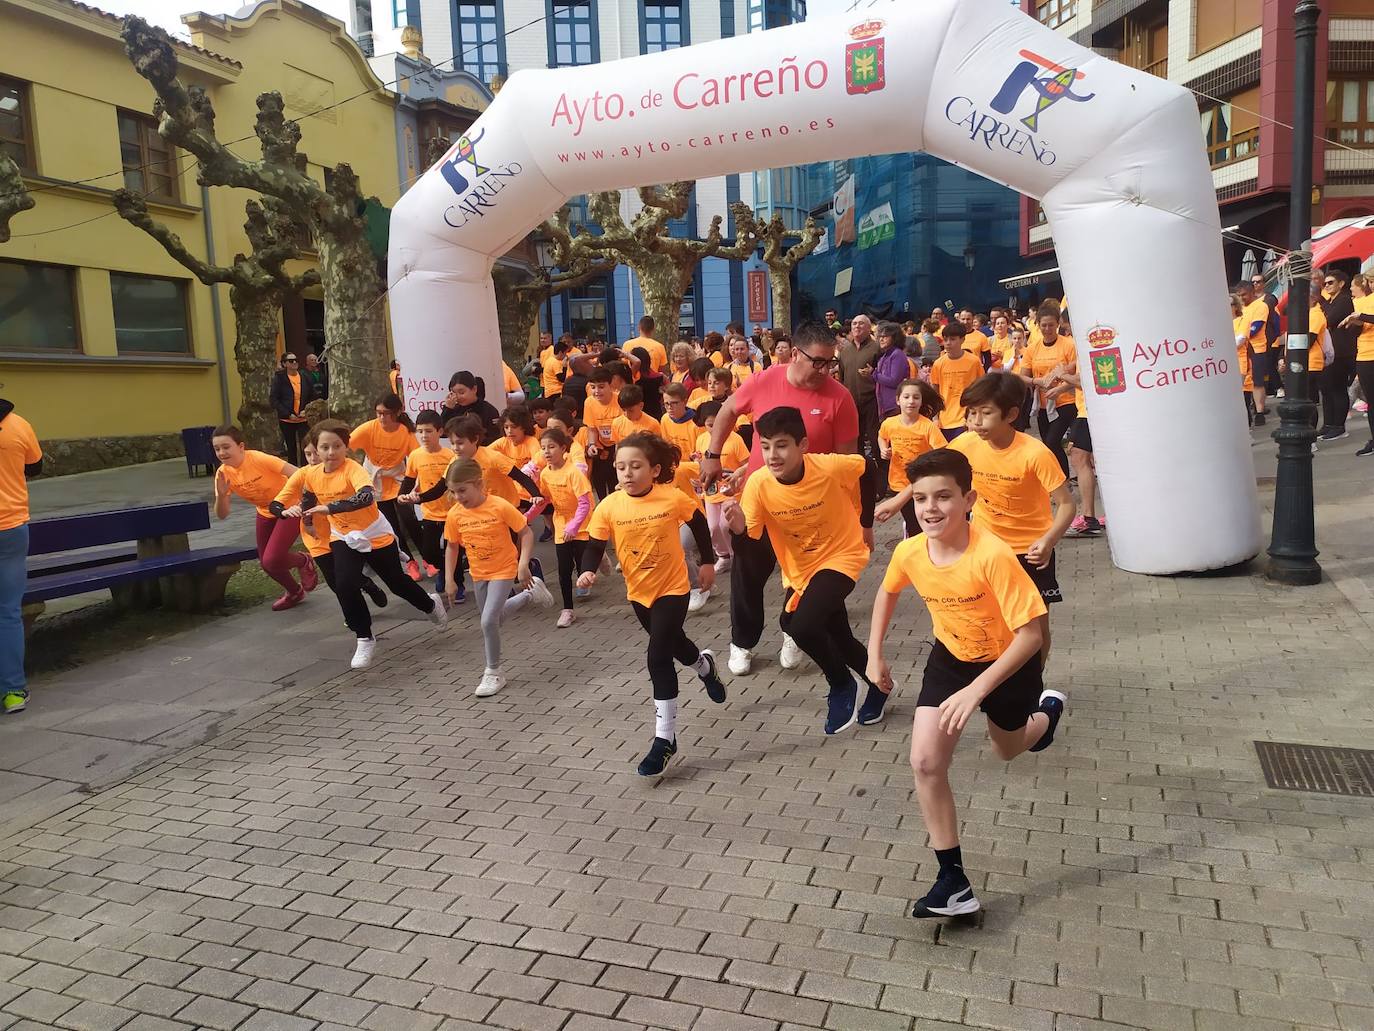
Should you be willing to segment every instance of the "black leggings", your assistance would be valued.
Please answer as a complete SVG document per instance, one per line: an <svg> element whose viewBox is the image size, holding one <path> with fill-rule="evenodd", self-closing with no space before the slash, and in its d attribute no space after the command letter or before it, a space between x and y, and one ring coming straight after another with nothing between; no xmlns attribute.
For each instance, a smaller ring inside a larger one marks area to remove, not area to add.
<svg viewBox="0 0 1374 1031"><path fill-rule="evenodd" d="M369 566L394 596L408 602L426 615L434 611L434 603L421 586L406 576L401 565L396 543L364 553L359 552L336 540L331 542L331 554L334 578L333 586L347 625L359 638L370 638L372 634L371 614L362 595L363 566Z"/></svg>
<svg viewBox="0 0 1374 1031"><path fill-rule="evenodd" d="M603 499L617 487L617 476L612 458L598 457L591 459L590 470L590 482L599 499Z"/></svg>
<svg viewBox="0 0 1374 1031"><path fill-rule="evenodd" d="M581 569L586 541L570 540L555 545L558 568L559 583L564 609L573 609L573 596L574 577Z"/></svg>
<svg viewBox="0 0 1374 1031"><path fill-rule="evenodd" d="M1374 440L1374 360L1368 360L1355 362L1356 374L1367 405L1367 418L1370 430L1371 440Z"/></svg>
<svg viewBox="0 0 1374 1031"><path fill-rule="evenodd" d="M1031 413L1034 401L1034 388L1027 387L1024 398L1017 417L1013 422L1013 428L1021 432L1029 431Z"/></svg>
<svg viewBox="0 0 1374 1031"><path fill-rule="evenodd" d="M915 536L921 532L919 522L916 516L914 499L909 498L900 510L904 525L906 536L911 537Z"/></svg>
<svg viewBox="0 0 1374 1031"><path fill-rule="evenodd" d="M422 519L420 523L420 550L425 562L441 570L443 566L443 555L442 544L445 522L441 520Z"/></svg>
<svg viewBox="0 0 1374 1031"><path fill-rule="evenodd" d="M766 530L757 541L747 534L731 534L732 557L730 606L732 643L739 647L751 650L757 646L764 628L764 597L767 584L776 567L776 558Z"/></svg>
<svg viewBox="0 0 1374 1031"><path fill-rule="evenodd" d="M422 552L422 535L420 526L411 505L400 506L396 499L377 502L377 508L392 528L398 549L405 556L406 560L412 560Z"/></svg>
<svg viewBox="0 0 1374 1031"><path fill-rule="evenodd" d="M286 454L286 461L297 466L303 465L303 442L309 427L306 422L295 422L279 421Z"/></svg>
<svg viewBox="0 0 1374 1031"><path fill-rule="evenodd" d="M1319 384L1323 405L1324 425L1328 428L1345 428L1350 405L1348 391L1351 380L1356 374L1356 364L1353 357L1336 356L1327 366L1321 374Z"/></svg>
<svg viewBox="0 0 1374 1031"><path fill-rule="evenodd" d="M1037 414L1037 426L1041 440L1051 451L1066 477L1071 475L1068 461L1062 442L1075 417L1076 408L1073 403L1057 406L1058 417L1051 423L1046 412L1042 408Z"/></svg>
<svg viewBox="0 0 1374 1031"><path fill-rule="evenodd" d="M685 634L684 625L688 611L689 595L673 595L659 598L648 607L636 602L630 603L639 621L649 635L647 654L647 666L650 676L655 700L670 700L678 697L678 679L675 661L686 666L694 665L700 658L700 650Z"/></svg>
<svg viewBox="0 0 1374 1031"><path fill-rule="evenodd" d="M832 691L849 689L855 683L851 670L866 679L868 656L865 646L856 639L851 628L845 602L856 586L855 581L835 570L821 570L812 577L795 611L786 611L794 592L789 588L785 593L784 609L780 621L781 627L821 669Z"/></svg>

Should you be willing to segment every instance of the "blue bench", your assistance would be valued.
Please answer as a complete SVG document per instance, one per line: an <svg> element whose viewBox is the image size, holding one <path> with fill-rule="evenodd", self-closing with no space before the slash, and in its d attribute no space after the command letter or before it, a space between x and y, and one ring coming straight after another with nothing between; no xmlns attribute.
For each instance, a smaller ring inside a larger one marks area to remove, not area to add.
<svg viewBox="0 0 1374 1031"><path fill-rule="evenodd" d="M26 623L32 623L47 601L108 589L118 604L134 607L164 606L182 611L202 611L222 604L227 581L243 561L257 558L255 547L220 546L191 549L187 534L210 527L209 505L199 500L31 521L24 608Z"/></svg>

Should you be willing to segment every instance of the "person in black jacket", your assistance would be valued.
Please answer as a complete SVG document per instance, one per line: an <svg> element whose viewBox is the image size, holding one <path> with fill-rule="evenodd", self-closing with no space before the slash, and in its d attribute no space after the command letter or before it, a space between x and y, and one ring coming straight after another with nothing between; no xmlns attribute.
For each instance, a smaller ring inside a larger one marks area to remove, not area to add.
<svg viewBox="0 0 1374 1031"><path fill-rule="evenodd" d="M1319 437L1323 442L1341 439L1348 435L1346 424L1350 405L1349 386L1354 377L1359 329L1341 328L1341 324L1355 311L1346 275L1338 269L1330 269L1322 280L1321 305L1325 314L1334 352L1334 359L1328 363L1320 378L1320 388L1325 426Z"/></svg>
<svg viewBox="0 0 1374 1031"><path fill-rule="evenodd" d="M482 422L484 428L482 443L487 446L503 435L503 428L500 412L487 401L484 380L465 370L454 374L450 381L448 395L441 406L440 413L444 425L448 426L452 420L468 414L476 415Z"/></svg>
<svg viewBox="0 0 1374 1031"><path fill-rule="evenodd" d="M301 372L296 354L288 353L283 356L284 370L275 374L271 388L269 400L277 412L287 461L296 466L304 465L302 444L308 425L302 411L316 396L312 379Z"/></svg>

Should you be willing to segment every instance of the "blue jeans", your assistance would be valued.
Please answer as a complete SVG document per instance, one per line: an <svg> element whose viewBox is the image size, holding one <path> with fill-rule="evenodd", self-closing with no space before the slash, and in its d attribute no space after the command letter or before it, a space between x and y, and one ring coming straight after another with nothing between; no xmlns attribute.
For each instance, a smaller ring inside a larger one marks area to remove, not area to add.
<svg viewBox="0 0 1374 1031"><path fill-rule="evenodd" d="M15 692L27 695L24 667L25 642L22 615L22 602L26 584L26 561L29 538L29 526L25 524L0 532L0 695Z"/></svg>

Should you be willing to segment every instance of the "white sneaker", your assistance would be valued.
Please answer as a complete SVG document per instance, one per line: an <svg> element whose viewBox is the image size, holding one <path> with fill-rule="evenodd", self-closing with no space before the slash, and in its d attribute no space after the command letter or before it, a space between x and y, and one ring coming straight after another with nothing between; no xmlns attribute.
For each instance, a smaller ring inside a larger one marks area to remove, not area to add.
<svg viewBox="0 0 1374 1031"><path fill-rule="evenodd" d="M499 692L506 685L506 677L498 670L486 669L482 678L475 691L475 697L489 697Z"/></svg>
<svg viewBox="0 0 1374 1031"><path fill-rule="evenodd" d="M376 638L357 639L355 651L350 664L351 668L355 670L365 669L371 667L376 646Z"/></svg>
<svg viewBox="0 0 1374 1031"><path fill-rule="evenodd" d="M780 664L782 668L789 670L796 669L805 662L806 656L789 634L783 634L783 643L780 654Z"/></svg>
<svg viewBox="0 0 1374 1031"><path fill-rule="evenodd" d="M728 573L732 567L732 556L718 558L714 564L715 571L718 575Z"/></svg>
<svg viewBox="0 0 1374 1031"><path fill-rule="evenodd" d="M554 605L554 599L543 580L538 577L532 577L529 588L532 600L541 607L550 608Z"/></svg>
<svg viewBox="0 0 1374 1031"><path fill-rule="evenodd" d="M430 621L439 627L446 627L448 620L448 616L444 601L440 595L436 593L432 593L427 596L434 602L434 609L427 615Z"/></svg>
<svg viewBox="0 0 1374 1031"><path fill-rule="evenodd" d="M735 675L745 675L750 673L752 665L753 651L731 644L728 665L730 672Z"/></svg>
<svg viewBox="0 0 1374 1031"><path fill-rule="evenodd" d="M571 627L575 621L575 614L573 609L565 609L561 611L555 627L561 629Z"/></svg>
<svg viewBox="0 0 1374 1031"><path fill-rule="evenodd" d="M710 590L692 589L689 595L689 612L695 612L705 607L710 597Z"/></svg>

